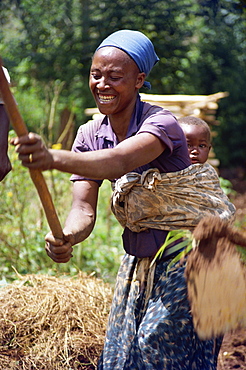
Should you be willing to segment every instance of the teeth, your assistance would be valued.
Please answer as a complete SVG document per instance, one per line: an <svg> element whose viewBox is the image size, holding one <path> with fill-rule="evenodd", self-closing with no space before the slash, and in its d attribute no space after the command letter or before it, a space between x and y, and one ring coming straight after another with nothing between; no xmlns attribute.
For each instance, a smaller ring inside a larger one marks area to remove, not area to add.
<svg viewBox="0 0 246 370"><path fill-rule="evenodd" d="M108 96L103 95L99 95L99 99L102 101L110 101L114 99L115 97L116 96L112 96L106 95Z"/></svg>

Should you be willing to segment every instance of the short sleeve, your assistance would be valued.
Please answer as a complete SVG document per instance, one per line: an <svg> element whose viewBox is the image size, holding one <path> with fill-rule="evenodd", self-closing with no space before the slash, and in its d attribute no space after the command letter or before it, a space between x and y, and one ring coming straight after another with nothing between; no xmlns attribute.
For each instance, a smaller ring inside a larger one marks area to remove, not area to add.
<svg viewBox="0 0 246 370"><path fill-rule="evenodd" d="M159 138L165 145L170 155L173 151L176 146L183 144L184 140L184 135L182 130L176 119L172 114L172 113L166 110L161 110L150 115L145 119L138 132L138 134L143 132L147 132L152 134Z"/></svg>
<svg viewBox="0 0 246 370"><path fill-rule="evenodd" d="M97 145L96 141L97 137L96 134L101 123L100 119L96 121L89 121L85 124L80 126L77 132L77 134L71 149L74 152L79 153L89 151L97 150ZM99 186L101 185L103 181L101 180L90 179L76 174L73 174L70 178L71 181L75 181L86 180L95 181Z"/></svg>

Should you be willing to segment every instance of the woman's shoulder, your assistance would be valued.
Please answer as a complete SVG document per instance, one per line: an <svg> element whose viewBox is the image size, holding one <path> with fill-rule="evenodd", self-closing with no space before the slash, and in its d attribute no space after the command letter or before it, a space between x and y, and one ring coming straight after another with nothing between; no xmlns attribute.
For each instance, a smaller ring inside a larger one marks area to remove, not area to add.
<svg viewBox="0 0 246 370"><path fill-rule="evenodd" d="M102 117L94 120L90 120L86 122L87 123L81 125L78 130L78 133L80 133L87 136L87 135L89 136L93 135L94 136L95 134L101 126L104 119L104 117Z"/></svg>
<svg viewBox="0 0 246 370"><path fill-rule="evenodd" d="M143 113L142 117L145 119L153 115L161 115L159 116L166 115L164 116L168 115L176 120L176 119L172 112L167 109L164 108L157 105L149 104L151 103L144 102Z"/></svg>
<svg viewBox="0 0 246 370"><path fill-rule="evenodd" d="M90 120L80 126L77 131L76 137L73 144L73 148L79 147L81 151L82 148L86 150L95 150L97 147L97 143L96 145L98 133L103 122L103 117L98 119L92 120Z"/></svg>

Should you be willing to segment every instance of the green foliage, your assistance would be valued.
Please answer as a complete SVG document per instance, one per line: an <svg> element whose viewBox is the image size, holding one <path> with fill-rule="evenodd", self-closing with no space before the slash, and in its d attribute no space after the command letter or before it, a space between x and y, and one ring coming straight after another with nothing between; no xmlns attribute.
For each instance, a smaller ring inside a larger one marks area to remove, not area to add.
<svg viewBox="0 0 246 370"><path fill-rule="evenodd" d="M218 134L214 140L214 150L223 168L237 165L245 166L245 141L246 91L244 87L246 79L245 59L246 53L245 29L246 21L245 0L177 0L173 1L161 0L141 0L137 2L117 0L113 2L108 0L44 0L40 1L28 0L7 0L0 3L0 54L10 72L16 93L26 96L25 102L18 98L27 125L35 131L43 133L51 145L56 139L61 113L65 107L76 114L76 127L85 121L84 109L95 105L88 88L88 77L91 58L95 49L105 36L116 30L126 28L139 30L146 34L153 42L160 60L148 78L152 85L152 93L167 94L210 94L220 91L229 91L229 97L221 100L218 115L221 125L216 128ZM55 111L54 122L50 120L50 114L58 86L61 86ZM34 118L27 112L34 95L36 100Z"/></svg>
<svg viewBox="0 0 246 370"><path fill-rule="evenodd" d="M246 114L246 107L245 103L246 99L245 85L246 77L245 63L246 47L245 36L246 18L244 9L239 1L230 1L224 0L212 1L199 1L200 5L200 14L203 18L203 23L202 27L198 29L197 35L198 41L197 48L199 55L192 68L193 74L193 84L195 91L200 91L201 94L209 94L221 91L225 91L229 92L229 97L221 100L219 105L218 118L221 124L213 129L217 134L214 139L214 148L216 155L219 159L222 168L237 166L245 166L245 152L246 142L245 127L244 123Z"/></svg>
<svg viewBox="0 0 246 370"><path fill-rule="evenodd" d="M221 177L219 177L220 185L222 189L227 196L231 195L235 195L237 193L233 190L233 186L232 183L228 180Z"/></svg>
<svg viewBox="0 0 246 370"><path fill-rule="evenodd" d="M246 252L245 247L241 247L237 246L237 249L240 255L242 261L246 266Z"/></svg>
<svg viewBox="0 0 246 370"><path fill-rule="evenodd" d="M44 224L44 216L40 206L36 200L37 196L29 178L28 171L21 167L16 157L15 153L11 153L11 161L13 165L13 169L2 183L0 189L1 193L0 200L0 231L0 259L1 263L0 272L3 277L9 278L13 272L12 265L21 273L34 272L42 271L45 265L44 242L43 236L48 231Z"/></svg>
<svg viewBox="0 0 246 370"><path fill-rule="evenodd" d="M21 274L32 273L68 273L72 275L77 274L79 270L94 273L108 281L113 281L116 274L123 251L121 243L121 227L110 212L110 183L105 182L100 192L98 221L92 234L86 241L74 247L74 257L66 264L56 264L47 256L44 247L44 237L49 230L36 190L30 178L28 170L21 166L12 146L9 151L13 169L0 185L0 280L10 280L15 277L14 268ZM63 224L71 206L71 186L68 175L57 171L48 171L44 173L61 223ZM14 136L13 131L10 136Z"/></svg>

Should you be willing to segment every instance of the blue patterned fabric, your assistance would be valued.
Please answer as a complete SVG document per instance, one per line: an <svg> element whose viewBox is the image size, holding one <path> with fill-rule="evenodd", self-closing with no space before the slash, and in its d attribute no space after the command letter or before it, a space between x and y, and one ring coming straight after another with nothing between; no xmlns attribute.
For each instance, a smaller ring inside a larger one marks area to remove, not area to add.
<svg viewBox="0 0 246 370"><path fill-rule="evenodd" d="M138 31L128 30L120 30L115 32L110 35L104 40L102 42L97 49L107 46L112 46L120 49L127 53L135 62L139 68L140 72L144 72L147 77L153 67L159 60L159 59L155 52L154 47L152 43L149 38L142 33ZM145 81L144 86L150 89L151 87L149 82Z"/></svg>
<svg viewBox="0 0 246 370"><path fill-rule="evenodd" d="M176 265L170 269L167 276L166 269L170 261L159 261L156 266L153 289L146 309L144 311L145 291L139 292L139 283L132 279L138 258L126 254L123 260L119 271L109 320L104 349L98 364L98 370L191 370L215 370L217 366L217 358L223 338L218 338L201 342L194 331L187 294L186 283L184 275L185 266Z"/></svg>

